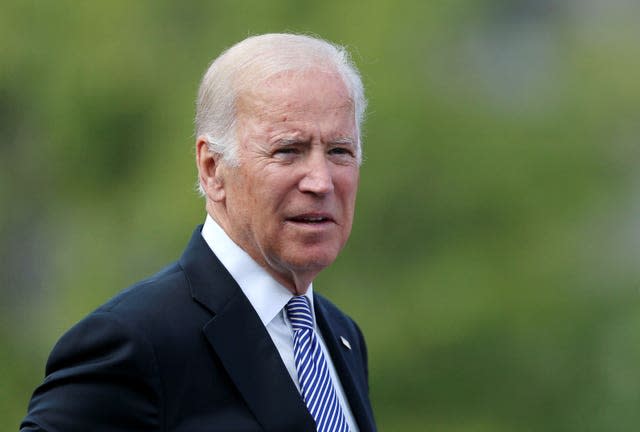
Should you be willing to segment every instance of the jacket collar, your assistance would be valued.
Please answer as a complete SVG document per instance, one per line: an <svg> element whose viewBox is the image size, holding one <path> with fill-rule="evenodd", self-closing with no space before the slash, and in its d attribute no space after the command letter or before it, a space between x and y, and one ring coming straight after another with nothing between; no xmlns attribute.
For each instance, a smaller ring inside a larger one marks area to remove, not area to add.
<svg viewBox="0 0 640 432"><path fill-rule="evenodd" d="M200 225L194 232L190 241L179 262L189 282L193 299L212 313L213 317L203 328L203 332L208 342L217 354L225 369L256 418L266 431L315 431L315 424L288 373L266 329L248 300L239 287L202 238Z"/></svg>
<svg viewBox="0 0 640 432"><path fill-rule="evenodd" d="M356 377L362 376L362 358L355 358L361 353L347 347L341 339L354 334L353 325L345 315L335 312L328 301L318 294L314 294L315 299L314 303L317 322L337 372L356 421L361 431L372 431L376 429L373 420L373 413L369 403L367 377L365 372L364 385L356 383ZM350 343L360 345L360 341L351 340ZM366 361L366 352L362 353ZM363 344L360 349L365 349Z"/></svg>

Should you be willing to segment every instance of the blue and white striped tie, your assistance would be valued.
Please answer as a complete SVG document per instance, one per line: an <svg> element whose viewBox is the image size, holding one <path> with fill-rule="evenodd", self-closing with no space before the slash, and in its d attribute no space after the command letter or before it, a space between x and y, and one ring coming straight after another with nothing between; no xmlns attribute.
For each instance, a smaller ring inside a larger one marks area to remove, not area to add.
<svg viewBox="0 0 640 432"><path fill-rule="evenodd" d="M287 314L294 330L294 357L302 394L309 411L316 422L317 432L324 432L335 431L348 432L349 428L336 393L322 350L314 331L313 317L311 311L308 298L304 296L294 296L286 306Z"/></svg>

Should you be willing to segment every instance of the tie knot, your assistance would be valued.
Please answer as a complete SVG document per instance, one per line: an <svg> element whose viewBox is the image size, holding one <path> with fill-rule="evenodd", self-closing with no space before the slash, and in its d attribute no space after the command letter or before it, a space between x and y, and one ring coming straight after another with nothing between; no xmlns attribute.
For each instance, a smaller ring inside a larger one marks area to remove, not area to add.
<svg viewBox="0 0 640 432"><path fill-rule="evenodd" d="M286 307L287 315L291 323L294 330L309 329L313 330L313 318L308 298L305 296L295 296L287 303Z"/></svg>

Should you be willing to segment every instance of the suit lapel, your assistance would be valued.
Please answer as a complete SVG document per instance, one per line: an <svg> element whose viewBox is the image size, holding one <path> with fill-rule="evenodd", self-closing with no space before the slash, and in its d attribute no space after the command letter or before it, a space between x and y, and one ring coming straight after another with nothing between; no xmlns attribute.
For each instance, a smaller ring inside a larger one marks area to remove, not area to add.
<svg viewBox="0 0 640 432"><path fill-rule="evenodd" d="M313 422L272 341L266 330L242 292L238 289L238 294L232 298L225 308L212 319L204 328L204 332L209 342L215 350L233 381L258 420L267 431L288 431L313 430ZM293 409L283 407L295 407Z"/></svg>
<svg viewBox="0 0 640 432"><path fill-rule="evenodd" d="M369 404L366 383L357 382L356 377L362 375L360 359L353 358L357 353L343 344L339 337L347 337L354 333L346 326L345 317L341 315L337 316L325 305L322 298L314 294L314 301L316 317L319 326L344 390L353 414L361 431L368 431L375 430L371 409ZM350 339L349 344L360 343Z"/></svg>
<svg viewBox="0 0 640 432"><path fill-rule="evenodd" d="M296 431L315 430L315 424L288 373L269 335L252 306L237 284L211 251L202 238L198 227L180 261L189 280L193 298L212 312L214 316L203 328L204 335L217 354L225 369L256 418L266 431Z"/></svg>

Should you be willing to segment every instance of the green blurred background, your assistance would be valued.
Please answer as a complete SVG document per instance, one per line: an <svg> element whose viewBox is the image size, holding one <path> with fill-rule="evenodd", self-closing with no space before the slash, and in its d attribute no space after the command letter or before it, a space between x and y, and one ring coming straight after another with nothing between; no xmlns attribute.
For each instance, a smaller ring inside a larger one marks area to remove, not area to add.
<svg viewBox="0 0 640 432"><path fill-rule="evenodd" d="M353 237L338 261L316 281L316 289L332 298L361 324L369 343L371 395L381 431L635 431L640 423L640 170L640 25L640 3L632 0L487 0L346 2L342 1L36 1L4 0L0 10L0 430L16 430L34 387L41 381L48 351L67 328L122 288L150 274L179 256L194 226L204 220L203 202L194 191L193 108L197 84L209 61L223 49L250 34L278 31L313 33L349 47L363 75L371 104L365 129L365 157Z"/></svg>

